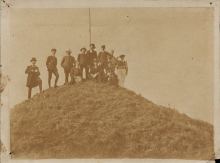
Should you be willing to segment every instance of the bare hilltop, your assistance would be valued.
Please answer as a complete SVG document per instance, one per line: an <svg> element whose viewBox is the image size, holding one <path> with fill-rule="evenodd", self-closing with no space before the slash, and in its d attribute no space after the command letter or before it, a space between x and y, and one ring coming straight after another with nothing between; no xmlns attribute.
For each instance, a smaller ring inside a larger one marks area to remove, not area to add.
<svg viewBox="0 0 220 163"><path fill-rule="evenodd" d="M37 94L31 99L17 105L11 110L10 119L11 127L10 131L11 137L11 149L12 159L49 159L54 158L58 159L89 158L105 159L108 158L143 158L168 159L209 160L214 158L214 126L208 123L200 120L193 119L184 114L180 114L177 110L162 106L157 105L132 91L125 88L119 88L104 84L98 84L89 80L80 84L72 85L66 85L55 88L48 89L41 93Z"/></svg>

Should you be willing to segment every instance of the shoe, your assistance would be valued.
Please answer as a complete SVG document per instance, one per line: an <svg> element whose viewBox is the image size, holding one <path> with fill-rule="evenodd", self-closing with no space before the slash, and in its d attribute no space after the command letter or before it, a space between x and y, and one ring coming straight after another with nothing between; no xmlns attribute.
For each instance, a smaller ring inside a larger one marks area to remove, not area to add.
<svg viewBox="0 0 220 163"><path fill-rule="evenodd" d="M54 85L54 88L59 87L56 85Z"/></svg>

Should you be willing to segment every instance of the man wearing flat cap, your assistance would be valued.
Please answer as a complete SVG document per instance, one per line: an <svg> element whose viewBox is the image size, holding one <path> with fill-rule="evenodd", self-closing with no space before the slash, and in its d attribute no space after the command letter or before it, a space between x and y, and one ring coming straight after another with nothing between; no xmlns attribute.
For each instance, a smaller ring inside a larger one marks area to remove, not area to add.
<svg viewBox="0 0 220 163"><path fill-rule="evenodd" d="M117 71L118 80L118 84L120 87L124 87L125 79L126 75L127 77L128 71L128 66L126 61L124 60L125 56L126 55L121 54L123 55L121 55L118 57L116 58L118 58Z"/></svg>
<svg viewBox="0 0 220 163"><path fill-rule="evenodd" d="M64 85L68 84L68 80L71 69L75 64L75 58L72 56L71 55L72 51L70 49L66 51L67 55L63 57L62 62L61 60L61 65L64 69L65 77L65 81Z"/></svg>
<svg viewBox="0 0 220 163"><path fill-rule="evenodd" d="M46 63L46 65L48 69L48 80L49 88L51 87L51 83L52 75L53 73L56 77L54 87L57 87L57 82L59 78L59 75L57 67L57 58L55 56L57 50L56 49L52 49L51 51L52 55L48 56Z"/></svg>
<svg viewBox="0 0 220 163"><path fill-rule="evenodd" d="M94 65L94 61L93 63L94 59L97 59L97 52L93 49L97 48L95 46L95 44L91 44L90 46L90 50L88 50L86 54L88 58L88 65L89 67L93 67Z"/></svg>
<svg viewBox="0 0 220 163"><path fill-rule="evenodd" d="M26 74L28 74L26 86L28 87L28 99L32 98L31 97L31 94L32 88L39 86L40 92L42 92L42 81L39 76L40 76L40 72L38 67L35 65L37 60L35 60L37 59L33 57L30 61L32 62L32 65L27 67L25 73Z"/></svg>
<svg viewBox="0 0 220 163"><path fill-rule="evenodd" d="M88 70L87 65L88 67L88 56L86 54L87 49L84 47L79 50L83 53L78 54L77 62L78 60L80 67L80 68L82 72L82 78L85 79L86 79L86 77Z"/></svg>

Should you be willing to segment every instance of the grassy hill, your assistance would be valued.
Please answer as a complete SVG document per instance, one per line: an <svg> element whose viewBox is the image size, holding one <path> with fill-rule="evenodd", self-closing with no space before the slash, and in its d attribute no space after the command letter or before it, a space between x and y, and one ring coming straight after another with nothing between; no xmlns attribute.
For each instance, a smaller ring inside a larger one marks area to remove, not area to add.
<svg viewBox="0 0 220 163"><path fill-rule="evenodd" d="M202 121L193 119L184 114L180 114L177 110L157 105L132 91L126 89L87 81L81 84L68 86L67 85L49 89L40 94L36 94L33 98L15 106L11 111L11 150L13 159L40 159L57 158L61 159L68 158L128 158L187 159L209 160L214 158L214 154L213 125Z"/></svg>

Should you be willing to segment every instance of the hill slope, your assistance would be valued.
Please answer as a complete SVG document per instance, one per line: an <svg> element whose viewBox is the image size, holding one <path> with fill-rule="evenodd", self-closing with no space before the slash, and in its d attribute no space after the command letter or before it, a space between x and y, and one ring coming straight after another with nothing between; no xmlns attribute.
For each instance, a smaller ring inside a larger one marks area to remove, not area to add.
<svg viewBox="0 0 220 163"><path fill-rule="evenodd" d="M35 95L32 99L26 101L14 107L11 111L11 146L12 158L21 159L75 158L158 158L195 159L208 160L214 157L213 125L202 121L190 118L184 114L180 114L177 110L156 105L141 96L124 88L118 88L103 84L99 84L88 81L81 84L69 86L62 86L45 90L43 93Z"/></svg>

